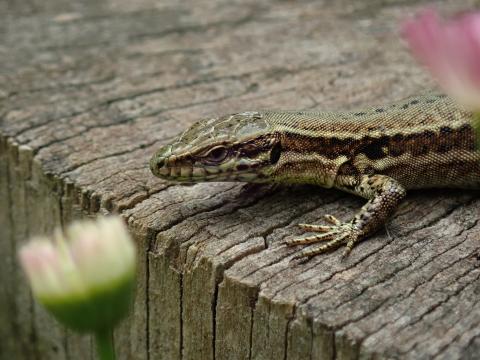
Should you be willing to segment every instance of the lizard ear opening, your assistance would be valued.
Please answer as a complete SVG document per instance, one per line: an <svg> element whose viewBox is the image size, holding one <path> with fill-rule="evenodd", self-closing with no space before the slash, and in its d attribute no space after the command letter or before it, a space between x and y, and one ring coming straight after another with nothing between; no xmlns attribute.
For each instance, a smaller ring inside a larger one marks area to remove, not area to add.
<svg viewBox="0 0 480 360"><path fill-rule="evenodd" d="M280 142L277 142L272 149L270 153L270 161L272 165L276 164L279 161L282 150Z"/></svg>

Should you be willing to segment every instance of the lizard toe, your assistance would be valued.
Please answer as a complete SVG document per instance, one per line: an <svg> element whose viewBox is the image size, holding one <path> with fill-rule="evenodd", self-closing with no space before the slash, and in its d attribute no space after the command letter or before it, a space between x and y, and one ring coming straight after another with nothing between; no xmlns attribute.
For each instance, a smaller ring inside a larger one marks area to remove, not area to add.
<svg viewBox="0 0 480 360"><path fill-rule="evenodd" d="M309 236L298 237L291 239L285 241L286 244L290 246L300 245L305 244L310 244L315 243L332 240L333 239L338 235L337 231L334 231L330 232L321 234L317 234Z"/></svg>
<svg viewBox="0 0 480 360"><path fill-rule="evenodd" d="M298 224L299 227L306 231L315 232L330 232L336 228L331 226L317 225L309 224L305 224L301 223L303 224Z"/></svg>
<svg viewBox="0 0 480 360"><path fill-rule="evenodd" d="M344 244L348 241L348 233L345 233L338 236L323 244L315 244L317 245L307 247L298 252L293 258L294 260L304 258L309 258L319 254L322 254L339 247Z"/></svg>
<svg viewBox="0 0 480 360"><path fill-rule="evenodd" d="M329 222L335 222L336 225L325 226L321 225L299 224L300 227L305 230L315 232L319 232L322 234L317 234L293 238L285 241L288 246L305 245L311 245L298 252L294 257L294 259L307 258L333 250L343 245L347 245L343 254L343 258L349 254L359 238L359 233L352 222L342 223L335 218L329 216Z"/></svg>

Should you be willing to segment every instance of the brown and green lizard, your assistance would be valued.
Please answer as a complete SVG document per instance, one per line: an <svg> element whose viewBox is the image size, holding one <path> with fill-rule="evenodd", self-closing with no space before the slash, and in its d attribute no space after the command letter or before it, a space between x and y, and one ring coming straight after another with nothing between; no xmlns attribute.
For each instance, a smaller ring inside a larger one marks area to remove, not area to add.
<svg viewBox="0 0 480 360"><path fill-rule="evenodd" d="M307 111L250 111L199 121L153 155L150 164L151 170L156 176L173 181L195 182L214 181L239 181L261 183L288 183L313 184L328 188L335 188L364 197L369 200L350 221L342 222L329 215L325 217L330 226L299 224L303 229L317 234L287 240L288 245L315 244L300 251L296 258L313 256L346 244L344 255L348 254L356 243L377 231L394 212L409 189L448 187L480 189L480 152L476 151L474 133L471 123L472 114L444 95L430 94L424 96L409 98L397 103L358 111L339 112Z"/></svg>

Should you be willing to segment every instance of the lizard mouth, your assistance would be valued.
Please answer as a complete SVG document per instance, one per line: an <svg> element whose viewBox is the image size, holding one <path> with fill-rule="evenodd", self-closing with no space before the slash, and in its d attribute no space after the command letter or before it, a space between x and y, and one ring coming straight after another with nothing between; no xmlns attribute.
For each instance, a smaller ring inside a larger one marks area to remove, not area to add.
<svg viewBox="0 0 480 360"><path fill-rule="evenodd" d="M166 180L180 182L223 181L255 181L259 175L248 168L244 170L235 169L222 169L216 166L208 166L204 165L200 166L196 166L182 161L174 155L163 157L157 155L152 157L150 161L150 168L153 174L158 177Z"/></svg>
<svg viewBox="0 0 480 360"><path fill-rule="evenodd" d="M177 164L176 157L172 155L170 156L164 156L154 155L150 161L150 169L153 174L158 177L168 180L175 180L188 179L194 176L201 176L198 172L194 174L192 166L184 165Z"/></svg>

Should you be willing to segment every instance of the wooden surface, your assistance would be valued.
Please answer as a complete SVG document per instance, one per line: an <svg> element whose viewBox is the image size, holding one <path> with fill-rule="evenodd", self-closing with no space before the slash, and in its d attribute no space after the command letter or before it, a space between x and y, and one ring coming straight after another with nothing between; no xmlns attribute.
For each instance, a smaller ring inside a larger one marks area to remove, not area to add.
<svg viewBox="0 0 480 360"><path fill-rule="evenodd" d="M283 239L299 234L296 223L315 222L326 212L346 220L364 201L349 195L307 186L276 188L229 183L217 183L177 187L152 177L146 164L153 151L191 123L203 117L262 108L291 109L355 107L398 99L434 86L427 76L411 59L397 35L399 20L423 6L415 1L374 0L368 1L184 1L122 0L69 2L61 0L6 1L0 3L0 281L0 359L83 359L92 357L91 339L70 334L54 323L32 300L15 258L15 249L32 234L51 231L54 226L82 216L118 212L125 217L138 244L140 260L137 295L133 315L116 333L116 344L121 359L431 359L474 359L480 352L480 203L477 192L442 190L412 192L389 224L388 229L356 247L347 261L340 261L341 250L295 266L289 262L296 250L283 247ZM473 2L451 0L438 3L446 14L471 8Z"/></svg>

